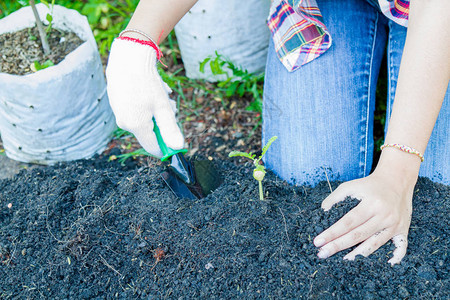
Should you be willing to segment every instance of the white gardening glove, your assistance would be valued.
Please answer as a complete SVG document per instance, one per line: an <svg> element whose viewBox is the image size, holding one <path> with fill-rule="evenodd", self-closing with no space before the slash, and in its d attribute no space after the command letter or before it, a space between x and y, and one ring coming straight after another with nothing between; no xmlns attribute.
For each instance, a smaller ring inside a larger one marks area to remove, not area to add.
<svg viewBox="0 0 450 300"><path fill-rule="evenodd" d="M175 113L172 108L168 94L167 86L162 80L156 68L157 58L157 52L152 46L131 40L116 38L112 44L106 71L107 83L107 90L111 107L115 115L117 124L121 128L133 133L143 148L149 153L158 157L163 156L152 127L154 127L152 119L154 117L159 128L163 139L167 146L173 149L181 149L184 145L184 138L176 122Z"/></svg>

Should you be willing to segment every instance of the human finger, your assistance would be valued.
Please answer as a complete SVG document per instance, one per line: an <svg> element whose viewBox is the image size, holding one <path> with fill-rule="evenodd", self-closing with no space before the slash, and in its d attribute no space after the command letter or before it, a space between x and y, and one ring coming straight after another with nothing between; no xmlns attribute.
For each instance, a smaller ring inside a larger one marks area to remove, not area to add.
<svg viewBox="0 0 450 300"><path fill-rule="evenodd" d="M175 113L173 112L169 102L167 102L167 105L162 105L155 109L154 113L154 117L159 128L163 139L166 145L171 148L176 150L184 148L184 138L179 127L178 126L175 117Z"/></svg>
<svg viewBox="0 0 450 300"><path fill-rule="evenodd" d="M335 239L321 247L317 257L322 258L326 258L331 256L338 252L358 244L366 240L372 236L376 230L378 222L375 218L371 218L361 225L357 227L345 234Z"/></svg>
<svg viewBox="0 0 450 300"><path fill-rule="evenodd" d="M374 234L369 238L349 253L345 255L343 259L353 261L357 255L361 255L365 257L369 256L371 254L378 249L388 241L391 237L391 233L386 229L384 229Z"/></svg>
<svg viewBox="0 0 450 300"><path fill-rule="evenodd" d="M163 156L160 148L155 134L153 130L153 122L147 122L143 124L142 125L142 126L131 132L133 133L140 144L148 153L159 158Z"/></svg>
<svg viewBox="0 0 450 300"><path fill-rule="evenodd" d="M393 265L398 264L403 258L406 254L408 243L407 235L403 234L395 235L392 239L396 248L393 252L393 257L387 262Z"/></svg>
<svg viewBox="0 0 450 300"><path fill-rule="evenodd" d="M314 245L317 247L321 247L326 244L346 234L352 230L368 221L372 217L372 213L367 210L363 205L359 204L351 210L333 225L318 235L314 240Z"/></svg>
<svg viewBox="0 0 450 300"><path fill-rule="evenodd" d="M342 183L339 187L328 196L324 199L321 206L323 210L327 211L333 207L336 204L346 199L347 196L351 196L352 195L351 186L348 184L351 182L345 182L347 183Z"/></svg>

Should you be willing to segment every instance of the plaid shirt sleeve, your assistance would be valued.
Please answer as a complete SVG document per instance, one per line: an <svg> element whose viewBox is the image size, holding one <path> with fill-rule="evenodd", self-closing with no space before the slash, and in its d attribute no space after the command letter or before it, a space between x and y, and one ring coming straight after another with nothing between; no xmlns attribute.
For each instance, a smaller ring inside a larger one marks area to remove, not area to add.
<svg viewBox="0 0 450 300"><path fill-rule="evenodd" d="M380 8L384 15L385 15L392 20L397 23L401 25L406 27L408 23L409 7L409 0L379 0Z"/></svg>
<svg viewBox="0 0 450 300"><path fill-rule="evenodd" d="M289 72L295 71L303 65L313 60L328 50L332 43L332 39L324 23L318 6L316 0L274 0L272 4L267 23L271 32L276 52L280 60ZM382 11L386 16L403 26L407 26L409 7L409 0L378 0Z"/></svg>
<svg viewBox="0 0 450 300"><path fill-rule="evenodd" d="M277 54L283 65L284 65L290 73L319 56L327 50L331 45L331 37L322 21L322 16L315 0L274 0L272 4L268 20L268 26L271 32Z"/></svg>

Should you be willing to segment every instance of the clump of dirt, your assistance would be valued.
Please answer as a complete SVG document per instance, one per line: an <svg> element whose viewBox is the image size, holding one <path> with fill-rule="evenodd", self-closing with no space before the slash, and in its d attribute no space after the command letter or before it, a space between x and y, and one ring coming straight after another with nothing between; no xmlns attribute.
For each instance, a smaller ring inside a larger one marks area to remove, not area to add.
<svg viewBox="0 0 450 300"><path fill-rule="evenodd" d="M210 299L227 298L285 298L340 299L425 298L448 299L450 295L448 254L449 242L449 187L420 178L416 187L408 253L401 264L392 267L387 263L394 247L389 243L368 258L359 258L353 262L341 260L348 250L325 260L319 260L312 239L357 204L356 200L346 200L328 213L321 211L320 203L329 193L329 185L325 182L314 188L289 185L269 172L264 180L266 201L259 201L257 184L252 178L250 165L237 166L227 161L215 161L225 178L224 184L207 197L197 201L176 198L158 175L163 166L125 166L101 158L23 171L13 179L0 181L0 290L0 296L15 298L70 298L85 299L97 297ZM331 182L332 189L339 183Z"/></svg>
<svg viewBox="0 0 450 300"><path fill-rule="evenodd" d="M24 75L32 73L30 66L37 60L41 65L47 60L51 60L55 65L62 61L66 56L84 42L75 33L63 31L53 28L48 35L48 40L51 53L47 56L45 56L42 49L42 45L37 27L24 29L20 31L0 35L0 49L2 49L0 57L0 72L16 75Z"/></svg>

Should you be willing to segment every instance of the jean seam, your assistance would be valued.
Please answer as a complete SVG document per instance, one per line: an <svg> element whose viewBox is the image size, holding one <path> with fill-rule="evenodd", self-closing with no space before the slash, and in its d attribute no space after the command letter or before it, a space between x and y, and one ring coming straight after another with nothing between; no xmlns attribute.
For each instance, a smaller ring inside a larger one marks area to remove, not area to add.
<svg viewBox="0 0 450 300"><path fill-rule="evenodd" d="M373 33L374 31L373 37L373 41L371 49L371 53L369 65L369 75L367 95L366 112L365 132L364 147L364 163L363 172L362 176L366 176L367 169L368 151L368 137L370 117L370 104L372 100L371 97L371 89L372 83L371 81L373 69L373 63L375 47L377 36L377 30L378 24L379 14L376 14L376 18L374 24Z"/></svg>
<svg viewBox="0 0 450 300"><path fill-rule="evenodd" d="M392 31L392 21L389 20L388 44L387 51L387 56L388 78L388 93L386 103L387 101L386 110L384 134L385 138L386 137L387 129L389 124L391 112L391 106L393 95L392 91L393 85L394 72L392 62L392 51L391 47Z"/></svg>

